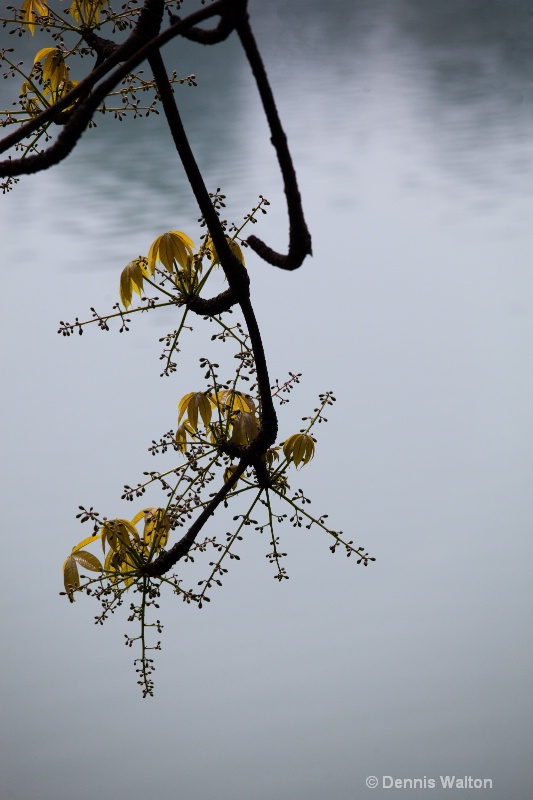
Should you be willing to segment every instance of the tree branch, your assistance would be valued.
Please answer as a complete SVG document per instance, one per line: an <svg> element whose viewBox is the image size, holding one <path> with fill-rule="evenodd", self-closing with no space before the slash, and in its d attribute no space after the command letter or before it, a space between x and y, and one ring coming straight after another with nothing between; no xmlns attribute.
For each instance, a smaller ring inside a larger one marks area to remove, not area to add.
<svg viewBox="0 0 533 800"><path fill-rule="evenodd" d="M217 26L211 29L205 29L197 27L191 27L182 33L182 37L203 45L213 45L226 40L233 30L238 19L246 9L247 0L232 0L231 5L227 4L221 14L221 18ZM173 24L178 22L182 19L177 15L171 15L171 20Z"/></svg>
<svg viewBox="0 0 533 800"><path fill-rule="evenodd" d="M149 61L167 120L177 151L182 162L193 192L205 221L230 287L238 300L249 294L249 277L245 268L229 247L225 234L210 198L202 176L189 144L160 52L156 51L149 57Z"/></svg>
<svg viewBox="0 0 533 800"><path fill-rule="evenodd" d="M262 456L276 439L278 427L277 418L271 394L267 363L260 333L249 295L249 277L247 271L230 249L223 229L204 182L188 141L160 52L150 55L149 61L162 102L169 127L180 158L218 254L223 269L230 285L232 296L237 299L246 323L257 373L257 381L261 405L261 428L256 438L246 447L233 448L240 456L239 466L191 527L186 535L167 553L156 559L150 566L150 570L158 570L147 574L162 574L172 567L190 548L198 533L239 477L252 462L258 464ZM258 466L255 471L260 481L266 483L265 471Z"/></svg>
<svg viewBox="0 0 533 800"><path fill-rule="evenodd" d="M296 175L290 153L269 82L249 21L248 13L242 14L235 26L253 72L271 132L271 141L276 151L283 179L289 218L289 247L287 256L276 252L257 237L252 236L247 239L249 246L268 263L286 270L293 270L299 268L306 256L312 254L311 239L305 220Z"/></svg>

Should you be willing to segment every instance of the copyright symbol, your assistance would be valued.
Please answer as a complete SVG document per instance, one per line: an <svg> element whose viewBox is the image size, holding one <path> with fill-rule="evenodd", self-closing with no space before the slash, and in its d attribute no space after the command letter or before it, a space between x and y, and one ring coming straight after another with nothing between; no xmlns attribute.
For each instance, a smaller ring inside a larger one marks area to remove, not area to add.
<svg viewBox="0 0 533 800"><path fill-rule="evenodd" d="M375 788L377 787L379 782L377 777L373 776L370 776L366 778L366 786L369 788Z"/></svg>

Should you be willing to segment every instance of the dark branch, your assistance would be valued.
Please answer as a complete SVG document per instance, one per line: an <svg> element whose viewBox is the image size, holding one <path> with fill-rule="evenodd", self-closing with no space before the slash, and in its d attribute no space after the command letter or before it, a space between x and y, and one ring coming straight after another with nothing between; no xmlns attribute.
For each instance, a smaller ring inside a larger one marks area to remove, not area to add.
<svg viewBox="0 0 533 800"><path fill-rule="evenodd" d="M196 314L204 316L215 316L227 311L237 304L237 300L232 289L228 289L213 298L205 299L198 296L193 296L188 299L186 303L187 307Z"/></svg>
<svg viewBox="0 0 533 800"><path fill-rule="evenodd" d="M83 31L83 37L86 42L97 54L97 59L95 63L94 69L98 68L103 61L113 55L119 47L119 45L111 40L105 39L96 34L93 29L88 28Z"/></svg>
<svg viewBox="0 0 533 800"><path fill-rule="evenodd" d="M259 329L249 295L249 277L247 271L230 249L222 226L210 198L187 138L161 56L158 52L150 57L150 63L172 136L202 214L205 220L231 289L241 308L246 322L256 365L259 391L261 401L262 427L257 439L253 442L254 453L265 452L275 439L277 434L277 419L271 395L266 359Z"/></svg>
<svg viewBox="0 0 533 800"><path fill-rule="evenodd" d="M185 536L171 550L154 561L150 568L158 571L147 574L162 574L172 567L191 547L199 531L228 492L227 485L233 485L249 464L253 462L258 465L262 456L277 438L278 423L270 388L268 369L262 340L249 295L249 277L247 271L230 249L224 232L189 144L160 52L155 52L149 59L150 64L162 102L168 125L194 194L215 246L223 269L230 285L231 299L236 298L243 314L247 327L255 363L261 407L261 429L253 442L246 447L234 448L232 455L240 455L240 463L232 476L198 518ZM257 465L256 471L260 485L267 484L266 470ZM227 453L232 445L226 445L223 449ZM198 305L201 299L197 298L193 303Z"/></svg>
<svg viewBox="0 0 533 800"><path fill-rule="evenodd" d="M149 57L149 61L167 120L174 142L201 212L203 216L230 286L238 300L249 294L249 278L246 270L238 258L234 255L229 246L222 226L210 198L202 176L189 144L160 52L158 51Z"/></svg>
<svg viewBox="0 0 533 800"><path fill-rule="evenodd" d="M282 269L291 270L299 268L306 256L312 254L311 239L305 220L296 175L284 131L282 127L268 78L246 13L241 16L236 26L238 34L254 75L271 132L271 141L276 151L283 179L289 217L289 248L287 256L276 252L257 237L251 236L247 241L251 248L267 262Z"/></svg>
<svg viewBox="0 0 533 800"><path fill-rule="evenodd" d="M235 27L236 22L245 10L246 6L247 0L233 0L232 4L227 4L221 13L221 18L217 26L211 29L205 29L197 27L190 27L182 33L182 36L187 39L203 45L212 45L217 44L227 39ZM171 15L171 20L173 24L180 22L181 18L176 15Z"/></svg>

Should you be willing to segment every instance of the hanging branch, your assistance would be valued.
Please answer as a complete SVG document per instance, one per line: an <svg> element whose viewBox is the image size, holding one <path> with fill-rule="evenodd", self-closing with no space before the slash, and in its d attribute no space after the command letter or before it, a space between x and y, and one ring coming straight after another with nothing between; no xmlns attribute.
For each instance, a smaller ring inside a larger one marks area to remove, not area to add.
<svg viewBox="0 0 533 800"><path fill-rule="evenodd" d="M296 175L287 143L287 139L282 126L263 62L250 26L248 13L243 13L237 22L236 29L253 72L271 133L271 140L276 152L283 179L289 218L289 248L287 256L277 253L255 236L249 237L247 241L251 248L267 262L282 269L291 270L299 268L307 255L312 255L311 238L305 220Z"/></svg>
<svg viewBox="0 0 533 800"><path fill-rule="evenodd" d="M159 574L171 568L188 550L195 540L197 534L248 466L253 462L258 465L260 458L276 440L278 425L272 398L268 369L260 332L249 296L249 278L246 269L230 249L223 229L212 203L188 141L160 53L150 56L149 61L162 101L169 128L192 189L215 246L230 287L224 295L232 305L239 304L248 328L251 347L257 370L257 378L262 410L262 422L260 431L252 443L246 446L225 444L221 449L228 454L240 457L239 465L228 482L221 489L186 534L170 551L147 567L151 575ZM260 481L265 482L265 471L259 466ZM215 304L220 296L204 302ZM205 306L200 305L200 313L205 313Z"/></svg>
<svg viewBox="0 0 533 800"><path fill-rule="evenodd" d="M277 253L256 236L248 236L247 243L260 257L272 265L287 270L294 270L300 267L306 256L312 254L311 239L305 220L295 171L284 131L279 116L266 71L250 25L246 0L236 0L232 6L221 12L221 20L216 28L208 30L191 26L180 34L185 38L204 45L213 45L225 40L235 28L252 70L271 132L271 140L276 152L283 180L289 218L289 250L287 255ZM179 21L179 17L172 16L172 20Z"/></svg>

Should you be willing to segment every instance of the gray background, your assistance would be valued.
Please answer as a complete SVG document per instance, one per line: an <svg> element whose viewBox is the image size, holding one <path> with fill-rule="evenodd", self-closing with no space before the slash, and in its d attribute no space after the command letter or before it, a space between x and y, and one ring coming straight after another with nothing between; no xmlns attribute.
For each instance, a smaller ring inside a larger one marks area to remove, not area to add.
<svg viewBox="0 0 533 800"><path fill-rule="evenodd" d="M248 258L252 289L273 378L302 371L302 383L280 415L280 439L296 431L321 390L334 388L338 401L319 432L316 459L298 476L313 506L378 558L368 570L330 551L326 535L286 528L282 541L290 579L279 586L265 557L269 543L251 531L221 588L201 613L169 598L162 603L163 651L156 656L156 697L143 701L135 684L133 652L123 646L125 614L100 628L91 624L98 607L82 598L72 607L61 596L61 564L74 543L89 533L74 520L80 502L110 516L133 516L139 505L120 502L121 489L155 464L145 447L175 424L179 397L202 386L197 357L207 353L209 334L197 320L172 379L160 379L159 338L175 325L171 313L136 320L129 335L92 330L68 340L56 335L59 319L87 318L90 305L102 312L117 300L120 269L163 231L177 227L198 240L197 211L160 119L117 124L100 120L68 161L50 172L27 178L2 201L2 543L1 800L116 798L246 798L461 797L469 793L439 789L440 774L492 779L494 788L478 795L521 800L531 797L531 551L533 450L531 345L533 340L532 206L533 29L530 3L495 0L258 3L250 8L293 153L313 239L314 258L290 275ZM239 221L262 192L273 204L255 233L284 250L288 231L283 195L254 86L234 38L213 52L178 42L164 52L168 66L198 77L198 88L178 90L193 145L210 189L221 186L228 197L227 218ZM364 787L367 775L437 779L437 788L413 791ZM3 81L2 104L13 99ZM36 42L20 42L33 54Z"/></svg>

